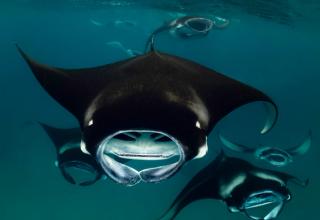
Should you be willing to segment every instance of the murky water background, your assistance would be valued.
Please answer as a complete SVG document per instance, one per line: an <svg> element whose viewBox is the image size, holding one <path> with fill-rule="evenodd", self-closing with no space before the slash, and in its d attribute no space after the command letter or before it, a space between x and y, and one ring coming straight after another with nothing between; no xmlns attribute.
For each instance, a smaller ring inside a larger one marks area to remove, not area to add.
<svg viewBox="0 0 320 220"><path fill-rule="evenodd" d="M320 175L318 170L320 163L320 101L320 25L320 4L315 1L238 1L234 0L224 1L88 1L63 1L17 0L0 3L0 208L0 220L23 219L27 220L106 219L118 220L129 219L157 219L192 176L215 157L216 153L222 146L216 137L217 131L221 131L237 140L250 145L266 144L287 147L300 143L310 128L313 133L312 147L306 155L296 158L294 163L282 170L303 178L311 178L308 188L301 188L291 183L290 188L294 196L292 201L288 203L279 219L303 219L314 220L318 219L318 203L320 195ZM209 138L209 153L203 160L191 161L175 176L169 180L158 184L141 184L129 188L114 183L110 180L102 181L90 187L76 187L64 181L58 169L54 166L55 152L53 145L40 127L25 122L40 121L59 127L72 127L77 125L76 120L53 100L40 86L25 63L17 52L14 44L17 43L34 58L40 62L55 66L72 68L97 66L127 58L127 54L105 44L111 41L119 41L127 48L142 50L149 34L162 23L180 15L179 13L202 15L212 14L228 18L231 22L227 29L212 31L206 38L182 41L165 34L158 37L157 46L159 50L193 60L255 87L270 95L279 106L280 116L278 123L272 132L263 137L259 136L257 128L262 125L264 114L259 106L249 106L239 110L220 122ZM176 220L203 219L247 219L243 214L230 214L223 202L204 200L192 204L181 212ZM116 25L117 21L131 21L136 25ZM93 24L97 20L101 25Z"/></svg>

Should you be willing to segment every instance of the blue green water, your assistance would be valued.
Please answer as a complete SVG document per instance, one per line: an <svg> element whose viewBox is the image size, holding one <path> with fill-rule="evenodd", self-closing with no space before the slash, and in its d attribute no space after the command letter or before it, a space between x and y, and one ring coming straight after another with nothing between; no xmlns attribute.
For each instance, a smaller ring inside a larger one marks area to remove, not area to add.
<svg viewBox="0 0 320 220"><path fill-rule="evenodd" d="M252 145L261 143L289 147L301 142L310 128L313 133L311 148L307 154L296 158L295 162L281 170L302 178L311 178L308 188L302 188L293 184L289 186L294 198L288 203L278 219L282 220L319 219L318 208L320 193L320 137L320 106L319 101L320 85L320 4L315 1L257 1L164 1L64 1L17 0L0 3L0 208L0 220L36 220L41 219L58 220L113 219L150 220L157 219L189 180L204 166L213 159L218 149L222 147L216 136L218 129L240 141ZM209 153L204 159L190 162L176 175L167 181L156 184L142 184L132 187L124 187L109 180L101 181L90 187L78 187L66 183L54 165L55 153L53 145L43 131L35 125L25 126L29 121L42 121L57 127L73 127L78 125L74 117L52 99L40 86L25 63L17 52L14 44L17 43L33 57L40 62L55 66L72 68L97 66L127 58L127 54L106 44L111 41L118 41L128 48L142 51L149 34L162 23L180 15L179 13L191 15L217 15L230 19L230 25L222 30L214 30L205 38L182 41L169 35L162 34L157 41L157 48L162 51L180 56L197 62L255 87L266 93L277 103L280 112L279 121L270 133L262 137L258 135L257 128L263 121L263 111L259 112L259 106L248 107L243 111L238 111L221 121L209 137ZM230 214L222 201L204 200L191 204L180 213L176 220L207 219L247 219L243 214ZM115 25L116 21L131 21L136 25ZM252 121L252 115L256 115L262 121ZM103 25L93 24L96 20Z"/></svg>

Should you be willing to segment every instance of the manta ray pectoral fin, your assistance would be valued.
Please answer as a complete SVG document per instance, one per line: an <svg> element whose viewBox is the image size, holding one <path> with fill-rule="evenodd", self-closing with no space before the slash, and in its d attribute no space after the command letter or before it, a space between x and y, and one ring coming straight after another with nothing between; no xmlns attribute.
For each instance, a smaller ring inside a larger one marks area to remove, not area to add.
<svg viewBox="0 0 320 220"><path fill-rule="evenodd" d="M77 140L78 140L80 144L81 136L81 132L80 128L56 128L48 125L44 123L38 122L40 125L45 131L55 146L58 153L60 150L64 145Z"/></svg>
<svg viewBox="0 0 320 220"><path fill-rule="evenodd" d="M219 191L216 183L219 182L219 175L216 170L220 168L221 161L225 161L226 157L223 151L220 151L214 160L208 165L200 171L191 179L177 196L169 208L164 213L159 220L173 220L180 212L184 208L190 204L196 201L204 199L220 199ZM213 175L216 178L212 178Z"/></svg>
<svg viewBox="0 0 320 220"><path fill-rule="evenodd" d="M160 220L173 220L179 214L181 210L190 204L194 202L199 200L211 198L212 199L208 194L211 194L209 193L208 193L207 189L201 187L201 183L199 183L196 187L189 189L188 190L188 191L184 193L180 193L177 198L172 204L169 208L159 219Z"/></svg>
<svg viewBox="0 0 320 220"><path fill-rule="evenodd" d="M222 28L220 29L227 27L230 23L231 22L227 19L221 17L215 16L214 15L214 19L212 19L214 24L216 28Z"/></svg>
<svg viewBox="0 0 320 220"><path fill-rule="evenodd" d="M308 186L310 180L309 179L303 180L297 178L297 177L293 177L289 179L290 181L300 186L305 188L306 187Z"/></svg>
<svg viewBox="0 0 320 220"><path fill-rule="evenodd" d="M311 145L312 137L311 131L309 131L308 135L304 141L304 142L299 145L289 149L287 149L287 152L291 154L292 155L301 155L306 153L309 149Z"/></svg>
<svg viewBox="0 0 320 220"><path fill-rule="evenodd" d="M253 152L254 150L246 146L232 142L223 137L219 132L219 138L220 140L228 149L239 152Z"/></svg>
<svg viewBox="0 0 320 220"><path fill-rule="evenodd" d="M266 108L268 112L268 119L263 129L261 131L261 135L269 132L276 122L278 113L277 107L273 100L265 94L257 89L254 88L239 81L226 76L219 73L213 70L204 67L200 67L190 63L186 64L191 68L195 69L202 74L202 86L197 88L206 105L208 109L209 113L211 117L211 124L215 124L222 118L230 113L236 109L247 104L255 102L259 102L266 103Z"/></svg>
<svg viewBox="0 0 320 220"><path fill-rule="evenodd" d="M17 45L17 48L19 52L31 69L34 75L44 89L60 104L79 119L81 120L89 103L91 102L93 97L97 94L99 86L99 81L95 80L98 74L102 75L101 72L108 72L103 70L109 66L104 66L100 67L85 69L68 69L56 68L48 66L38 63L32 59ZM102 79L106 78L105 75L100 77L100 82L104 81Z"/></svg>
<svg viewBox="0 0 320 220"><path fill-rule="evenodd" d="M268 102L264 102L264 106L266 110L267 114L267 119L263 128L260 132L262 134L266 134L269 130L273 129L272 128L275 124L277 120L278 116L278 112L275 104Z"/></svg>

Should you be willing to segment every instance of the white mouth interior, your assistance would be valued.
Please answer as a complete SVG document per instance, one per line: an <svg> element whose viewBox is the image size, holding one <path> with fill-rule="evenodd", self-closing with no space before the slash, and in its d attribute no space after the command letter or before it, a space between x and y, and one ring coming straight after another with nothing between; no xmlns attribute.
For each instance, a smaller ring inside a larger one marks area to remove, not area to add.
<svg viewBox="0 0 320 220"><path fill-rule="evenodd" d="M150 130L125 130L114 133L103 140L99 146L97 152L97 158L103 169L107 174L110 177L117 182L123 184L130 186L134 185L140 182L141 180L145 182L157 182L166 179L174 174L183 163L185 159L185 155L181 144L173 137L163 132ZM134 162L144 163L144 167L140 170L133 166Z"/></svg>
<svg viewBox="0 0 320 220"><path fill-rule="evenodd" d="M275 219L278 215L282 209L284 202L286 199L284 196L272 191L268 190L264 191L263 191L255 193L249 196L244 203L242 208L244 208L246 213L251 219L255 219L268 220Z"/></svg>
<svg viewBox="0 0 320 220"><path fill-rule="evenodd" d="M255 153L257 158L264 160L271 164L275 166L281 167L286 165L292 161L292 158L290 154L289 154L284 150L278 148L272 147L265 147L258 149Z"/></svg>
<svg viewBox="0 0 320 220"><path fill-rule="evenodd" d="M211 20L202 18L191 18L186 22L187 26L193 30L194 32L205 33L211 30L212 26L213 26L213 22Z"/></svg>

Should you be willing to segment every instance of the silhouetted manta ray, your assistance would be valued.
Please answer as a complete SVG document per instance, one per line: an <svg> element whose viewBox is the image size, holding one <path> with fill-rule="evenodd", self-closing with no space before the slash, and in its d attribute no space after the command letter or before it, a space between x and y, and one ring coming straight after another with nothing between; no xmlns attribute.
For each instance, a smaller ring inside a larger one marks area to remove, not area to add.
<svg viewBox="0 0 320 220"><path fill-rule="evenodd" d="M218 121L237 108L250 102L261 101L265 102L273 114L269 114L267 122L261 133L266 133L275 123L277 116L277 107L270 98L258 90L214 71L196 63L182 58L152 50L146 54L118 62L98 67L79 69L69 69L55 68L40 64L33 60L18 47L21 54L28 64L34 75L45 90L59 103L78 119L81 129L83 148L96 159L107 175L117 182L127 185L134 185L142 180L146 182L157 182L165 179L175 174L185 162L205 154L207 147L207 137ZM166 160L179 154L179 160L172 164L138 171L133 168L117 162L105 154L111 153L121 158L143 160Z"/></svg>
<svg viewBox="0 0 320 220"><path fill-rule="evenodd" d="M274 166L280 167L288 165L289 163L293 161L293 157L298 155L302 155L306 153L309 149L311 145L311 131L309 131L307 136L303 142L296 146L285 149L279 148L280 147L268 146L260 145L259 147L255 148L248 147L244 145L236 143L231 141L219 134L219 138L222 143L229 149L235 152L248 153L253 154L256 158L264 161Z"/></svg>
<svg viewBox="0 0 320 220"><path fill-rule="evenodd" d="M56 149L57 157L56 165L60 170L63 176L69 183L73 184L77 184L81 186L85 186L93 184L101 178L103 173L100 166L93 157L82 152L80 148L81 134L80 128L73 128L67 129L57 128L47 125L43 123L39 123L46 132L52 141ZM87 173L86 178L82 179L78 181L76 176L74 176L67 170L71 168L75 168L83 172Z"/></svg>
<svg viewBox="0 0 320 220"><path fill-rule="evenodd" d="M214 22L210 19L202 17L196 16L182 16L184 17L177 18L169 22L167 22L152 32L148 39L145 48L146 53L149 49L154 49L155 41L156 36L160 33L168 31L172 34L184 39L202 36L206 36L212 28L214 26Z"/></svg>
<svg viewBox="0 0 320 220"><path fill-rule="evenodd" d="M305 187L308 183L308 180L304 182L288 174L256 167L249 163L241 159L227 156L221 152L216 159L194 176L178 195L168 210L162 215L161 220L173 220L184 207L195 201L203 199L213 199L225 202L230 212L245 212L249 218L254 219L268 220L276 218L281 211L285 203L291 199L291 194L287 186L287 182L291 180L295 183ZM265 214L261 216L253 216L257 214L249 210L266 205L271 207L266 207Z"/></svg>
<svg viewBox="0 0 320 220"><path fill-rule="evenodd" d="M154 48L155 40L157 35L163 32L168 32L173 35L183 39L187 39L191 38L202 37L208 35L212 28L218 28L220 29L226 27L230 22L226 19L216 16L212 19L207 18L199 16L183 16L170 21L165 23L154 31L151 34L148 39L145 47L145 51L149 51L149 48Z"/></svg>

